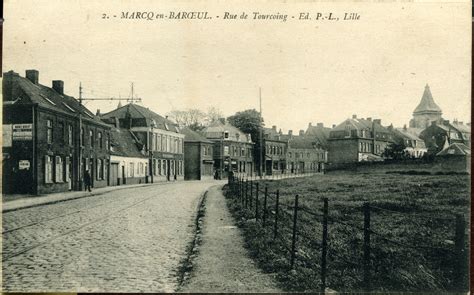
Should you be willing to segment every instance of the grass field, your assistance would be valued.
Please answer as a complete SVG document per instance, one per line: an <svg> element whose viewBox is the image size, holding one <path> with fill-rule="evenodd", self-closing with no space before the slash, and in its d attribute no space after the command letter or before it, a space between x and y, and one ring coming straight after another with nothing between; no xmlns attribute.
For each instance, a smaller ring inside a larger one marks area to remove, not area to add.
<svg viewBox="0 0 474 295"><path fill-rule="evenodd" d="M455 238L455 214L462 214L466 222L469 215L470 193L469 175L419 175L342 173L319 175L311 177L260 182L260 189L266 185L271 193L268 199L268 221L266 227L262 227L261 222L254 222L255 209L243 209L236 197L229 194L229 206L243 229L248 249L261 268L269 272L276 272L283 286L289 291L319 291L321 271L321 251L323 198L329 198L328 250L326 286L339 291L355 291L364 289L363 276L363 232L364 218L362 207L364 202L369 202L371 207L371 229L375 234L371 234L371 254L370 275L371 291L442 291L463 288L459 284L460 273L454 250ZM297 256L294 270L288 269L290 253L293 203L295 194L300 195L297 225ZM278 238L273 240L273 228L275 198L274 191L280 190L280 208ZM260 208L263 199L260 192Z"/></svg>

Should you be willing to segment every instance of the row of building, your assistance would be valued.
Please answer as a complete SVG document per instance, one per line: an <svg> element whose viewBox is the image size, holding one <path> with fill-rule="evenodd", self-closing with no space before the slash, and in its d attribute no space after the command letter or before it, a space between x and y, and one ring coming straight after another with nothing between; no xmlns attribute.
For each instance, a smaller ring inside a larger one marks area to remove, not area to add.
<svg viewBox="0 0 474 295"><path fill-rule="evenodd" d="M84 176L87 170L91 176L93 187L100 187L166 181L197 180L226 177L230 171L252 176L261 172L268 175L315 172L324 172L325 166L358 162L383 160L386 147L395 142L403 144L407 153L412 157L421 157L429 151L439 153L447 150L452 144L457 144L456 153L460 150L470 154L470 126L456 121L451 123L441 118L441 109L435 104L427 85L409 127L397 128L390 126L384 127L380 119L362 118L355 116L329 128L320 123L294 134L291 130L285 135L274 126L262 129L263 141L255 144L250 136L222 119L216 120L199 133L187 128L181 128L173 122L143 106L131 103L104 114L91 112L74 98L64 93L64 81L54 80L50 88L39 83L39 71L27 69L25 78L12 71L3 74L3 189L5 193L28 193L37 194L84 189Z"/></svg>

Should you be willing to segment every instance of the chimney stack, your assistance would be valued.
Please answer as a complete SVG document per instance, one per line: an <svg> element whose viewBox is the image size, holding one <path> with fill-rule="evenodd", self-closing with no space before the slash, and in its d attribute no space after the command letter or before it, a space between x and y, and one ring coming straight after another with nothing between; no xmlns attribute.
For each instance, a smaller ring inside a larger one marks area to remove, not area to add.
<svg viewBox="0 0 474 295"><path fill-rule="evenodd" d="M96 114L96 116L100 116L101 115L100 110L101 109L97 109Z"/></svg>
<svg viewBox="0 0 474 295"><path fill-rule="evenodd" d="M408 125L404 124L403 129L404 130L406 131L407 130L407 126Z"/></svg>
<svg viewBox="0 0 474 295"><path fill-rule="evenodd" d="M373 122L377 124L381 125L381 119L374 119Z"/></svg>
<svg viewBox="0 0 474 295"><path fill-rule="evenodd" d="M324 124L322 123L317 123L317 127L324 127Z"/></svg>
<svg viewBox="0 0 474 295"><path fill-rule="evenodd" d="M312 127L312 123L310 122L309 121L308 127Z"/></svg>
<svg viewBox="0 0 474 295"><path fill-rule="evenodd" d="M293 135L293 130L288 130L288 135L291 136Z"/></svg>
<svg viewBox="0 0 474 295"><path fill-rule="evenodd" d="M272 130L276 131L277 129L276 125L273 125L272 128Z"/></svg>
<svg viewBox="0 0 474 295"><path fill-rule="evenodd" d="M63 95L64 93L64 82L61 80L53 80L52 83L52 87L58 94Z"/></svg>
<svg viewBox="0 0 474 295"><path fill-rule="evenodd" d="M352 117L352 119L357 119L357 115L355 114L353 114Z"/></svg>
<svg viewBox="0 0 474 295"><path fill-rule="evenodd" d="M299 130L299 135L302 136L304 135L304 130Z"/></svg>
<svg viewBox="0 0 474 295"><path fill-rule="evenodd" d="M372 121L372 117L367 117L368 122L369 121Z"/></svg>
<svg viewBox="0 0 474 295"><path fill-rule="evenodd" d="M335 128L336 126L336 124L332 124L332 128Z"/></svg>
<svg viewBox="0 0 474 295"><path fill-rule="evenodd" d="M33 84L38 85L39 81L39 72L36 70L32 69L30 70L26 70L26 75L25 75L27 79L31 81Z"/></svg>

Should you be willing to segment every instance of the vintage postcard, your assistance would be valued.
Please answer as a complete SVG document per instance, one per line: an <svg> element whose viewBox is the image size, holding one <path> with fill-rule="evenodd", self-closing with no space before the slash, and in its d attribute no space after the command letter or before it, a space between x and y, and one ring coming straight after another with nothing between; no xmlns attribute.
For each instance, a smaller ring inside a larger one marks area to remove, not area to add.
<svg viewBox="0 0 474 295"><path fill-rule="evenodd" d="M2 292L310 292L335 293L354 292L468 292L469 270L471 139L471 3L467 1L333 1L105 0L4 0L2 76Z"/></svg>

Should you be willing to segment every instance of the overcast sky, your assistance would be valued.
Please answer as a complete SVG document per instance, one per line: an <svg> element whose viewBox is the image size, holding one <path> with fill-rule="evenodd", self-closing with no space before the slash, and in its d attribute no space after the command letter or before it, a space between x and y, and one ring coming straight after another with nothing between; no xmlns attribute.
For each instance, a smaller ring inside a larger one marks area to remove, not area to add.
<svg viewBox="0 0 474 295"><path fill-rule="evenodd" d="M14 70L24 76L25 69L37 69L40 73L40 83L49 86L52 80L64 80L66 93L77 97L79 82L84 86L84 95L89 97L130 96L130 83L134 82L136 94L144 99L142 104L163 115L174 109L218 107L227 116L244 109L258 108L259 87L262 88L263 114L267 126L276 125L284 131L306 129L309 122L323 122L327 125L337 124L354 114L363 117L381 118L384 125L392 123L396 126L407 124L420 100L426 83L430 85L434 99L441 108L446 119L470 120L470 3L393 3L363 4L310 2L261 4L226 4L210 5L210 1L191 2L125 1L42 1L8 0L5 6L3 71ZM341 22L297 21L291 18L286 21L223 21L224 11L236 12L288 13L297 17L299 12L334 12L337 16L349 11L361 14L359 21ZM170 11L184 10L209 11L214 18L207 21L190 21L101 19L102 13L119 16L122 11L158 11L166 14ZM112 110L118 102L87 102L86 106L95 112L98 107L103 112Z"/></svg>

